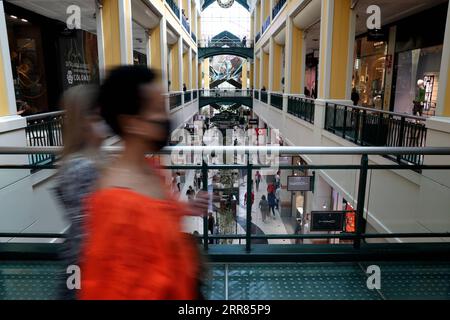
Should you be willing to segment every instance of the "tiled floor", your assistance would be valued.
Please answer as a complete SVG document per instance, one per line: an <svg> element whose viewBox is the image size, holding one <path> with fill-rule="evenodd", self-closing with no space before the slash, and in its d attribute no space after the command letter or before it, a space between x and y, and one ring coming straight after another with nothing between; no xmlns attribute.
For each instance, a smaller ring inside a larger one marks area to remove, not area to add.
<svg viewBox="0 0 450 320"><path fill-rule="evenodd" d="M268 264L210 264L209 277L204 291L207 299L216 300L226 299L233 300L257 300L278 299L295 300L299 299L316 300L370 300L393 299L450 299L450 263L426 262L381 262L376 263L314 263ZM52 299L56 298L57 280L61 270L57 263L41 262L3 262L0 266L0 300L23 299ZM365 271L369 265L377 264L381 270L381 290L369 290L366 285L367 277Z"/></svg>
<svg viewBox="0 0 450 320"><path fill-rule="evenodd" d="M450 263L399 262L393 263L313 263L289 264L246 264L212 265L213 276L210 281L212 290L206 290L206 294L209 299L251 300L279 299L294 300L302 299L315 300L370 300L393 299L450 299ZM381 290L368 290L367 285L367 278L366 271L368 266L374 264L379 265L381 272ZM223 294L218 293L219 287L218 282L222 282Z"/></svg>

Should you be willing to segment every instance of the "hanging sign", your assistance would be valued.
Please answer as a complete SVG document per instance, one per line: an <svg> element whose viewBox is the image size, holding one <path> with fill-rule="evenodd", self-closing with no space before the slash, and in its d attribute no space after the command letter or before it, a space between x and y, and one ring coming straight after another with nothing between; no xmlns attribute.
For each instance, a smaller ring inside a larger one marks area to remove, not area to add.
<svg viewBox="0 0 450 320"><path fill-rule="evenodd" d="M337 231L342 232L343 230L344 214L345 216L346 211L311 211L311 226L310 231Z"/></svg>

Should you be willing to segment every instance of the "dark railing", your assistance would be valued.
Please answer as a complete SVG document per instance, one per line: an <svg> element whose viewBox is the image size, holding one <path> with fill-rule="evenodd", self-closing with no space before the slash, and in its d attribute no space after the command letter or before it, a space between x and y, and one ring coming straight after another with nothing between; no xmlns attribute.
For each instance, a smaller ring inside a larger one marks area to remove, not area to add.
<svg viewBox="0 0 450 320"><path fill-rule="evenodd" d="M193 31L191 32L191 36L194 42L196 43L197 42L197 38Z"/></svg>
<svg viewBox="0 0 450 320"><path fill-rule="evenodd" d="M261 36L261 34L262 33L258 32L255 37L255 43L258 42Z"/></svg>
<svg viewBox="0 0 450 320"><path fill-rule="evenodd" d="M254 98L258 100L259 100L259 90L254 90Z"/></svg>
<svg viewBox="0 0 450 320"><path fill-rule="evenodd" d="M181 106L182 102L182 93L170 93L169 96L169 102L170 110L171 110L180 106Z"/></svg>
<svg viewBox="0 0 450 320"><path fill-rule="evenodd" d="M261 101L265 103L269 102L268 101L268 95L266 91L261 91Z"/></svg>
<svg viewBox="0 0 450 320"><path fill-rule="evenodd" d="M198 90L193 90L193 100L197 99L198 95Z"/></svg>
<svg viewBox="0 0 450 320"><path fill-rule="evenodd" d="M287 111L288 113L306 121L313 124L314 122L314 100L306 98L288 96L288 106Z"/></svg>
<svg viewBox="0 0 450 320"><path fill-rule="evenodd" d="M251 97L252 95L252 90L246 89L243 90L239 89L233 89L229 90L223 89L216 89L206 90L202 89L204 90L200 90L200 97Z"/></svg>
<svg viewBox="0 0 450 320"><path fill-rule="evenodd" d="M187 103L191 101L191 91L188 91L184 92L184 103Z"/></svg>
<svg viewBox="0 0 450 320"><path fill-rule="evenodd" d="M283 96L282 94L272 93L271 94L270 104L274 107L278 109L282 110L283 106Z"/></svg>
<svg viewBox="0 0 450 320"><path fill-rule="evenodd" d="M326 103L325 125L325 129L339 136L356 144L364 146L408 147L425 147L427 129L424 122L425 118L367 108L330 103ZM398 161L404 161L416 164L423 164L423 156L419 155L402 155L394 158Z"/></svg>
<svg viewBox="0 0 450 320"><path fill-rule="evenodd" d="M202 39L198 41L198 47L202 48L217 47L221 48L224 47L237 47L252 48L254 44L253 41L245 38L241 39L243 40L235 39L220 39L214 40Z"/></svg>
<svg viewBox="0 0 450 320"><path fill-rule="evenodd" d="M190 31L190 26L186 18L186 16L185 18L183 14L182 17L182 23L184 28L185 28L189 35Z"/></svg>
<svg viewBox="0 0 450 320"><path fill-rule="evenodd" d="M265 21L262 26L262 30L261 35L264 34L265 30L266 31L270 24L271 19L270 14Z"/></svg>
<svg viewBox="0 0 450 320"><path fill-rule="evenodd" d="M274 6L272 10L272 18L275 19L275 18L282 8L286 2L286 0L279 0Z"/></svg>
<svg viewBox="0 0 450 320"><path fill-rule="evenodd" d="M64 119L64 112L60 111L47 113L34 115L26 117L27 123L26 131L27 145L31 147L59 146L63 146L63 141L62 130ZM29 155L29 164L41 164L50 163L55 160L55 156L50 154L36 154L32 155Z"/></svg>
<svg viewBox="0 0 450 320"><path fill-rule="evenodd" d="M369 172L375 170L412 170L410 168L442 171L450 169L450 163L428 165L400 163L388 164L375 164L369 163L369 156L390 154L400 157L411 155L418 157L422 157L426 155L450 155L450 148L438 147L412 148L360 147L238 147L223 147L177 146L165 148L158 153L162 154L195 153L204 160L209 152L239 152L247 155L247 161L243 164L229 164L215 165L204 162L200 164L188 160L187 163L164 166L162 168L172 170L202 170L202 190L215 191L213 186L208 182L209 170L231 170L238 169L245 172L246 182L246 190L249 195L252 191L254 171L267 168L267 164L254 163L250 160L252 155L256 155L260 152L280 155L287 154L318 155L322 157L347 156L360 156L360 163L355 163L323 164L304 164L278 165L279 170L348 170L356 170L358 174L356 208L351 211L342 211L342 223L338 226L341 231L331 234L327 232L291 234L254 234L252 224L252 204L249 200L246 205L246 215L243 219L244 233L238 234L222 234L208 235L207 215L203 219L203 233L200 238L204 250L208 252L210 240L227 239L240 239L245 240L245 252L265 256L269 259L281 255L287 251L271 251L270 247L278 247L272 244L260 245L256 249L253 245L257 240L280 239L339 239L353 242L352 252L357 251L366 252L377 249L378 243L366 243L366 239L425 239L450 238L450 232L445 231L437 232L407 232L385 233L370 233L366 232L365 210L368 192L367 186ZM61 149L40 148L0 147L0 155L29 154L33 155L50 153L54 155L59 153ZM66 234L44 233L22 233L0 232L0 237L13 238L64 238ZM408 243L388 243L384 249L384 255L389 249L397 250L402 246L408 248ZM7 164L0 164L0 169L23 169L31 166ZM344 223L348 212L352 213L353 219L351 231L347 230ZM297 246L292 245L295 249L308 248L305 256L313 254L313 248L318 248L307 244ZM241 247L237 245L221 244L212 247L228 247L232 253L232 248ZM108 148L104 151L116 153L122 151L121 147ZM336 251L334 257L342 256L343 251ZM326 248L337 248L333 245L322 245ZM53 163L45 168L57 168ZM324 252L318 250L316 258ZM441 239L436 244L443 244ZM436 251L428 253L437 255ZM377 253L383 256L383 251ZM341 245L346 248L345 244Z"/></svg>
<svg viewBox="0 0 450 320"><path fill-rule="evenodd" d="M177 4L172 0L166 0L167 3L175 15L178 17L180 16L180 10Z"/></svg>

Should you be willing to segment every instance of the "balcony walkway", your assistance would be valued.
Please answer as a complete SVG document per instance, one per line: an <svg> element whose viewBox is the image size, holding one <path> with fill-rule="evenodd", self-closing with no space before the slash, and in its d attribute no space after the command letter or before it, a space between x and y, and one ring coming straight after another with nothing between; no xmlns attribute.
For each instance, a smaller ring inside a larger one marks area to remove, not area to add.
<svg viewBox="0 0 450 320"><path fill-rule="evenodd" d="M250 108L254 107L253 106L252 90L200 90L199 101L199 108L209 105L214 104L235 104L244 105Z"/></svg>

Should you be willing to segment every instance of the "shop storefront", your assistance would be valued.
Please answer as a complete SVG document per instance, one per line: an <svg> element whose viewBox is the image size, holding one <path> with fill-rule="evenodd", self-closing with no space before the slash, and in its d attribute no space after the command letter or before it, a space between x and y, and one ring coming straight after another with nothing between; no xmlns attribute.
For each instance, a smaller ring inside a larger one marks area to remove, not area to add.
<svg viewBox="0 0 450 320"><path fill-rule="evenodd" d="M354 55L355 56L352 80L352 99L354 103L361 106L403 113L413 114L415 101L419 102L422 115L434 115L439 85L439 77L446 20L447 2L437 6L383 27L378 33L375 39L366 34L356 37Z"/></svg>
<svg viewBox="0 0 450 320"><path fill-rule="evenodd" d="M305 78L305 85L304 92L305 96L313 98L317 98L317 90L316 85L318 82L318 58L315 56L318 54L318 50L314 52L306 55Z"/></svg>
<svg viewBox="0 0 450 320"><path fill-rule="evenodd" d="M69 30L64 23L51 19L9 3L4 3L12 70L18 112L23 115L59 110L59 100L63 91L73 86L81 84L98 83L99 77L97 39L95 34L82 30Z"/></svg>
<svg viewBox="0 0 450 320"><path fill-rule="evenodd" d="M370 41L366 35L355 40L355 57L352 87L355 88L359 96L359 100L356 104L366 107L381 109L383 108L384 86L386 66L387 46L387 41L382 40L374 41Z"/></svg>
<svg viewBox="0 0 450 320"><path fill-rule="evenodd" d="M291 202L292 206L291 211L293 217L301 219L302 223L304 219L306 211L306 191L292 191L291 194ZM293 169L291 175L295 177L308 177L308 170ZM293 156L291 163L293 165L307 165L306 161L299 156Z"/></svg>
<svg viewBox="0 0 450 320"><path fill-rule="evenodd" d="M133 60L135 65L140 65L147 66L148 54L147 50L148 46L148 36L147 32L144 27L137 23L138 22L133 21Z"/></svg>
<svg viewBox="0 0 450 320"><path fill-rule="evenodd" d="M393 89L395 93L391 100L391 109L396 112L409 113L413 112L414 101L419 100L422 108L425 115L434 115L436 104L439 85L439 77L445 29L447 6L447 2L436 7L403 20L397 23L395 54L394 81L395 85ZM423 81L423 85L421 89L418 83ZM420 94L420 90L425 91Z"/></svg>

